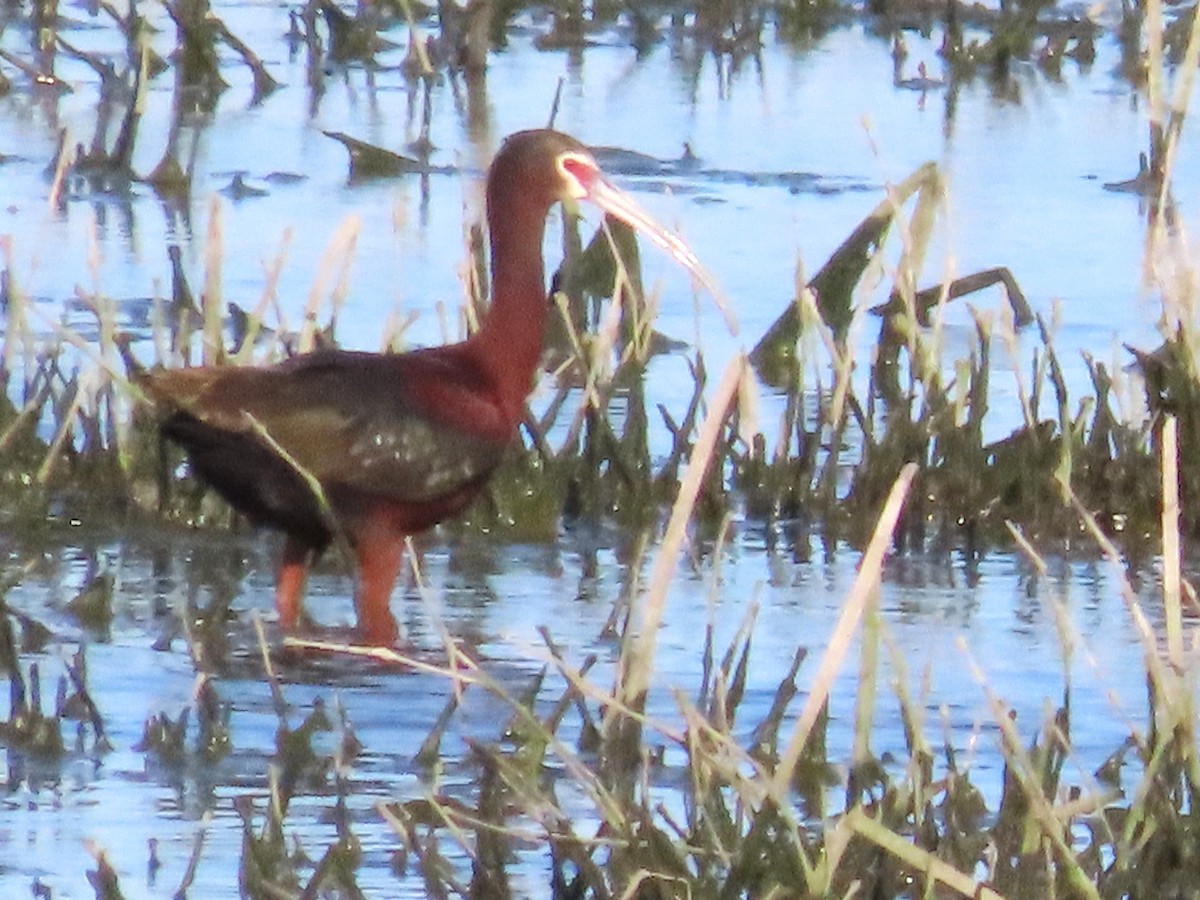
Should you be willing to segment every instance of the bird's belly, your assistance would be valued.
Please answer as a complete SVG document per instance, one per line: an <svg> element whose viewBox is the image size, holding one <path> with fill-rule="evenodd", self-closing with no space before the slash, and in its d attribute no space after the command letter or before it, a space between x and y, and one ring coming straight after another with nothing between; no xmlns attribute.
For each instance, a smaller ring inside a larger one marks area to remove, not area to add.
<svg viewBox="0 0 1200 900"><path fill-rule="evenodd" d="M384 520L391 530L405 534L416 534L461 513L475 498L487 480L486 475L446 493L418 500L390 497L382 493L371 493L342 486L328 486L328 497L340 523L352 538L363 522Z"/></svg>
<svg viewBox="0 0 1200 900"><path fill-rule="evenodd" d="M281 530L319 551L332 539L332 533L316 497L302 477L276 454L255 438L211 427L186 414L176 414L163 424L163 433L186 449L194 473L217 491L230 505L256 525Z"/></svg>

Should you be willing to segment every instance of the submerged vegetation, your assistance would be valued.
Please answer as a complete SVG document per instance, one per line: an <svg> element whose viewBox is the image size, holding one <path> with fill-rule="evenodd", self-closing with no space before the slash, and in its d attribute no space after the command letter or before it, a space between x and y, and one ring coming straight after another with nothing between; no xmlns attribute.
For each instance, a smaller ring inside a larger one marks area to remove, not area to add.
<svg viewBox="0 0 1200 900"><path fill-rule="evenodd" d="M397 798L375 810L394 828L396 873L419 878L429 896L516 897L512 871L536 858L553 897L1186 897L1195 894L1196 659L1184 639L1183 606L1195 597L1179 574L1179 537L1200 531L1200 404L1195 273L1180 245L1169 186L1191 80L1166 102L1167 58L1196 69L1195 15L1164 26L1160 2L1125 6L1121 35L1128 78L1145 83L1152 113L1145 167L1134 187L1149 200L1148 251L1163 288L1163 346L1132 352L1128 371L1087 359L1092 392L1071 397L1055 345L1055 318L1032 313L1013 274L1001 267L942 284L922 284L923 263L945 199L939 171L931 163L891 188L811 279L801 277L773 327L712 380L701 353L688 355L694 389L686 409L653 409L644 373L673 340L659 331L631 236L612 222L590 237L567 219L546 368L556 376L528 412L521 445L457 530L505 529L515 537L552 537L562 521L614 521L640 538L650 578L631 587L609 619L615 674L609 685L588 674L597 661L568 659L544 631L546 671L529 693L517 696L465 648L448 639L437 661L378 653L363 666L406 665L447 680L452 696L416 761L428 774L422 797ZM226 303L221 291L221 219L214 206L203 289L190 284L174 247L172 281L142 334L124 332L113 299L81 290L77 298L96 322L90 337L60 326L47 339L6 242L0 245L3 396L0 400L0 519L9 532L35 532L62 516L226 526L232 515L163 447L128 375L136 366L265 363L336 340L337 303L325 319L318 289L297 331L272 318L274 283L251 311ZM1003 792L991 807L949 740L931 743L925 698L915 700L903 675L882 692L881 658L904 674L876 605L887 554L960 554L971 564L994 546L1015 547L1044 572L1038 551L1077 550L1080 537L1117 570L1144 645L1149 716L1087 781L1070 780L1073 683L1039 726L1018 722L985 685L1004 762ZM213 112L225 88L220 45L251 69L255 104L278 87L264 63L202 0L164 4L175 34L168 49L152 38L148 10L100 3L98 15L125 37L125 56L92 56L61 36L55 4L4 4L0 25L36 33L28 56L0 50L0 89L56 90L55 54L84 60L101 78L103 99L90 146L65 140L48 168L52 205L148 184L174 215L188 218L195 148L180 144L188 118ZM753 60L767 29L802 43L851 13L831 2L727 3L670 6L494 3L364 4L352 15L325 0L296 9L288 40L307 54L311 93L320 94L328 65L372 65L391 27L408 35L404 68L429 104L429 78L461 78L479 110L489 54L519 16L539 24L541 46L583 49L591 33L617 30L638 47L667 34L715 57L726 74ZM741 709L755 632L753 612L724 649L709 626L701 652L702 681L667 721L648 712L659 622L685 539L719 545L735 512L802 554L811 534L862 550L860 571L832 641L814 660L798 648L762 721L747 723ZM278 725L266 795L233 802L241 829L240 890L248 897L357 896L361 850L348 809L361 743L344 711L320 704L298 722L278 671L319 648L295 640L272 653L256 620L262 651L254 668L267 680ZM1046 3L1007 3L1000 9L877 2L863 14L903 59L905 30L941 27L951 85L980 76L1002 89L1013 60L1033 61L1052 79L1064 56L1089 65L1097 26L1048 15ZM37 657L57 636L0 596L0 663L11 689L0 741L16 758L51 767L71 752L101 758L109 746L103 709L89 691L84 649L64 661L53 705L40 692L47 665ZM217 596L205 609L188 600L178 626L197 675L192 712L151 715L136 751L176 773L220 765L238 741L222 691L233 597ZM501 740L471 743L468 788L444 786L439 748L463 690L489 693L511 716ZM144 174L131 166L147 82L174 75L173 116L162 161ZM1017 379L1021 426L1002 441L984 440L998 349L1018 360L1020 329L1035 333ZM831 684L857 641L859 670L851 759L831 758L826 742ZM947 304L998 285L1008 299L1000 315L974 314L975 341L965 359L948 358L939 325ZM424 146L411 159L340 133L355 178L434 173ZM288 828L293 800L309 791L331 797L332 842L304 848ZM1150 628L1124 572L1161 553L1165 642ZM112 582L98 573L66 609L86 632L103 632L112 618ZM903 722L907 759L879 759L872 750L872 712L893 699ZM484 241L472 228L466 324L487 308ZM98 897L121 897L119 878L98 846L90 879ZM354 235L340 233L318 284L341 281ZM785 398L779 422L760 422L762 384ZM889 283L888 302L867 311L859 301L871 280ZM184 895L205 855L205 822L177 895ZM818 672L807 695L796 684L802 665Z"/></svg>

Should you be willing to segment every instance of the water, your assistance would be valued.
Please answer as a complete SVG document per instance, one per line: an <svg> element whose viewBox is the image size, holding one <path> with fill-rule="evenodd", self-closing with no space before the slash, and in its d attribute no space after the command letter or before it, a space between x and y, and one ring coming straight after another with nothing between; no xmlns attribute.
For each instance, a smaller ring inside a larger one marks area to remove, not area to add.
<svg viewBox="0 0 1200 900"><path fill-rule="evenodd" d="M359 228L338 335L346 347L376 348L387 316L418 314L408 336L415 345L443 340L440 309L457 310L463 296L464 220L479 215L479 171L500 136L546 122L559 77L565 80L557 126L588 141L674 159L687 141L703 161L699 171L662 178L619 177L661 220L680 228L734 303L743 331L734 339L670 259L646 251L647 281L662 290L661 331L704 347L712 373L740 346L754 342L790 300L797 261L812 273L879 199L881 187L933 158L948 176L947 219L922 280L1008 265L1037 311L1063 310L1057 345L1075 391L1086 385L1079 349L1123 365L1122 341L1154 346L1156 304L1141 282L1143 217L1135 197L1104 192L1100 184L1133 176L1147 133L1143 104L1113 72L1116 49L1103 41L1090 71L1066 65L1061 83L1017 64L1018 100L994 98L983 80L963 86L948 117L944 90L922 95L893 87L888 46L852 25L801 49L768 42L760 63L723 78L710 59L689 67L690 47L660 44L643 60L610 35L578 57L532 49L532 26L492 59L482 127L468 126L460 86L444 81L432 90L434 161L459 167L460 173L348 186L346 152L321 131L340 131L395 149L417 136L418 101L395 69L338 71L316 103L305 88L304 58L287 55L285 6L221 3L214 11L263 56L282 88L252 108L247 71L227 58L223 73L231 84L211 122L199 130L191 218L173 217L140 185L128 201L73 199L62 213L49 210L42 173L62 127L90 142L97 88L92 70L64 59L60 72L76 89L54 101L20 87L0 101L0 152L19 157L1 165L0 233L12 236L11 270L48 319L86 326L89 316L71 302L78 284L118 299L128 328L143 328L147 298L170 289L166 242L179 243L194 287L201 285L211 202L218 202L224 229L224 295L252 308L265 287L264 264L287 252L279 292L282 319L296 326L329 242L351 216ZM192 897L234 896L242 835L232 799L247 794L262 804L277 725L244 612L271 617L271 540L170 529L114 531L110 522L61 523L35 542L22 535L0 535L9 568L39 560L6 599L62 636L39 655L47 695L76 639L87 643L90 684L115 750L99 758L72 752L62 765L29 769L15 754L0 760L0 893L18 895L37 877L60 897L90 897L88 839L109 853L127 897L170 896L179 883L198 828L207 838ZM974 662L1029 736L1064 689L1064 656L1054 610L1060 603L1077 649L1071 659L1074 781L1090 784L1088 774L1144 717L1142 652L1110 571L1091 561L1063 561L1037 582L1019 558L993 553L972 569L956 558L889 562L881 599L884 625L926 710L930 740L939 747L944 723L994 805L1000 783L997 728L967 663ZM597 682L606 684L616 649L598 636L630 575L628 537L602 528L538 544L433 535L422 542L427 592L398 592L393 607L416 646L437 650L436 622L473 646L514 694L530 683L546 656L537 628L546 624L571 661L598 654ZM692 551L680 565L660 640L653 714L674 719L671 687L694 695L699 683L698 635L710 620L723 649L754 602L759 606L744 728L765 711L797 645L811 650L799 680L806 689L855 574L856 554L809 539L769 541L760 523L737 520L727 547ZM351 769L353 829L365 848L359 884L370 896L422 895L419 881L398 881L388 867L397 841L372 808L376 801L417 797L430 786L411 759L450 695L444 679L347 664L285 671L294 727L317 697L344 707L364 750ZM217 692L232 708L233 755L213 770L171 770L134 749L147 716L192 705L196 674L181 638L155 649L185 597L232 591L239 624ZM64 608L98 559L116 577L113 625L105 636L84 634ZM507 714L480 691L469 691L443 746L448 784L459 782L465 736L492 737ZM298 796L287 824L315 855L334 838L329 790ZM172 92L167 76L152 86L134 165L147 172L161 155ZM350 580L330 564L310 583L310 609L325 624L350 621ZM857 673L851 660L833 690L830 758L847 760ZM691 394L683 357L676 354L650 370L650 399L680 413ZM875 753L905 754L895 705L885 692L876 712ZM1014 386L994 372L991 431L1002 435L1019 421ZM238 202L211 199L237 169L270 194ZM84 48L114 50L111 33L80 24L63 32ZM966 349L969 319L961 303L949 311L948 340ZM1198 188L1194 170L1182 165L1175 188L1185 216ZM922 58L938 74L933 44L910 38L909 70ZM163 866L151 881L146 847L157 838ZM305 174L299 184L272 184L266 176L279 171ZM2 45L23 54L25 37L9 28ZM995 292L970 300L977 307L1000 308ZM1196 137L1188 126L1181 158L1190 160ZM1152 615L1157 609L1152 582L1142 592ZM764 420L778 410L768 395Z"/></svg>
<svg viewBox="0 0 1200 900"><path fill-rule="evenodd" d="M152 645L171 623L170 613L154 614L155 601L223 589L202 575L221 569L239 591L233 607L244 624L251 609L270 617L268 541L170 532L72 544L66 536L41 573L9 593L10 604L50 625L70 646L77 637L87 642L90 683L115 750L97 759L70 753L61 768L49 766L40 781L19 770L16 756L0 761L0 773L9 785L0 817L0 881L13 891L36 876L67 896L86 896L87 838L107 849L127 896L166 896L177 887L203 815L212 815L193 896L233 896L232 869L240 852L240 821L232 809L233 797L265 797L266 761L274 754L276 721L267 688L250 663L256 653L246 624L235 627L231 657L216 685L222 699L232 704L233 755L214 768L173 769L134 749L146 717L163 710L174 719L192 700L196 676L181 638L162 650ZM944 719L973 778L995 801L1001 781L998 735L983 692L966 670L970 659L985 673L988 689L1013 707L1028 734L1063 694L1063 658L1052 606L1061 603L1079 649L1072 666L1072 732L1076 770L1068 765L1069 780L1089 785L1092 771L1142 719L1141 650L1108 574L1089 563L1066 565L1029 590L1027 569L1009 556L985 559L975 580L955 560L890 563L881 600L888 637L906 663L908 687L926 711L929 739L940 747ZM431 604L409 589L394 606L418 647L436 649L435 621L472 646L515 695L529 686L546 653L537 629L545 624L571 661L598 654L597 684L606 684L616 649L597 636L628 575L619 549L568 533L553 545L427 543L421 556ZM698 636L705 622L715 623L717 648L725 647L753 601L760 606L741 725L743 740L766 709L797 645L811 651L798 679L806 689L854 574L854 555L845 551L825 560L817 546L809 563L766 551L754 527L743 527L720 560L685 561L673 590L660 641L653 714L668 722L676 719L670 687L693 696L699 685ZM423 796L429 778L411 760L450 695L444 678L416 673L392 674L351 663L285 669L293 728L318 699L343 706L364 749L351 770L353 828L366 849L360 886L392 896L398 887L387 866L396 839L372 811L375 801ZM63 607L80 585L94 553L117 575L114 624L103 642L83 635ZM483 692L469 690L442 747L446 768L442 787L453 792L466 736L495 737L508 712ZM328 790L299 796L288 813L288 826L313 854L334 839L327 815L334 802ZM853 660L834 687L828 755L847 761L856 682ZM350 622L348 578L328 570L313 578L311 608L325 623ZM884 689L876 717L874 752L906 757L895 704ZM153 887L146 882L147 841L154 837L164 864ZM41 658L46 694L59 667L54 646ZM553 698L561 688L552 677L543 696ZM562 736L569 739L577 726L569 717ZM922 696L920 682L928 669L929 690Z"/></svg>

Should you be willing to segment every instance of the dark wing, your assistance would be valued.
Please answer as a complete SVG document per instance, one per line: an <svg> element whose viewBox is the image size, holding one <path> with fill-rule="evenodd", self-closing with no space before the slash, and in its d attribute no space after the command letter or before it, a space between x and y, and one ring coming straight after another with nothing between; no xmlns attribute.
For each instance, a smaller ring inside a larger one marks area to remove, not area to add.
<svg viewBox="0 0 1200 900"><path fill-rule="evenodd" d="M303 356L273 368L241 368L162 370L148 374L148 393L215 431L256 440L269 448L273 442L331 493L343 489L401 503L426 503L481 483L498 464L513 436L512 425L498 421L499 414L489 398L490 387L479 371L455 354L434 351L387 355L330 351ZM227 464L237 465L236 455Z"/></svg>

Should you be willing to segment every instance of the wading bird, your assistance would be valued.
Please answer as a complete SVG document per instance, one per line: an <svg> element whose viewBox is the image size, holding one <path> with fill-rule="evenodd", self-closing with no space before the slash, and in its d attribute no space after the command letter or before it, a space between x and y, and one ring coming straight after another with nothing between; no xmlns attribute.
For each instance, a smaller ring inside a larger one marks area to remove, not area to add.
<svg viewBox="0 0 1200 900"><path fill-rule="evenodd" d="M216 366L148 371L139 378L144 391L163 413L162 433L186 451L192 470L254 524L283 531L285 540L276 580L275 601L282 629L294 630L300 621L308 567L339 532L347 538L358 560L355 600L360 640L373 645L393 645L400 635L388 604L400 568L405 537L459 513L481 490L515 438L541 354L548 307L542 251L546 217L553 204L588 200L647 236L704 280L695 258L682 241L658 225L607 181L588 148L569 136L547 129L515 133L505 141L488 170L486 193L492 279L490 309L480 329L463 342L395 354L322 350L267 367Z"/></svg>

